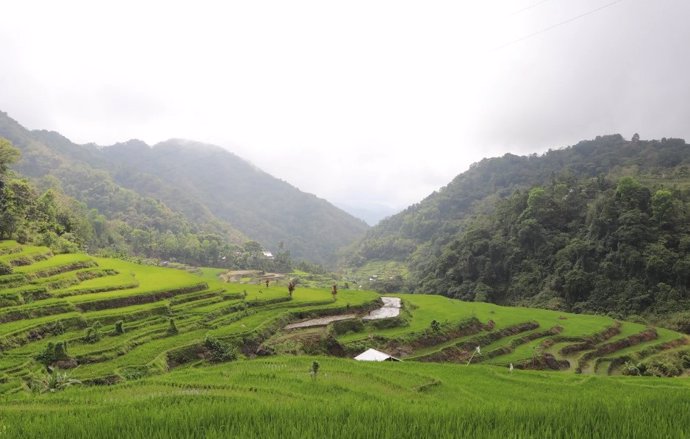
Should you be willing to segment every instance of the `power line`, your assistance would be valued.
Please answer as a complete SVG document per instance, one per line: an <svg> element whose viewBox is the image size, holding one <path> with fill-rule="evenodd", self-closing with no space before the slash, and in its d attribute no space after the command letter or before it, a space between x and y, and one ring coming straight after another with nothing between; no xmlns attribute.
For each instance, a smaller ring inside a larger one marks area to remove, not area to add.
<svg viewBox="0 0 690 439"><path fill-rule="evenodd" d="M523 8L508 15L508 17L511 17L519 14L528 10L532 9L549 1L551 0L542 0L538 2L529 6Z"/></svg>
<svg viewBox="0 0 690 439"><path fill-rule="evenodd" d="M552 30L556 28L572 22L610 7L622 2L626 0L616 0L604 5L555 24L524 36L506 43L493 49L493 51L497 51L534 37ZM549 0L544 0L543 2ZM532 6L533 8L536 4Z"/></svg>

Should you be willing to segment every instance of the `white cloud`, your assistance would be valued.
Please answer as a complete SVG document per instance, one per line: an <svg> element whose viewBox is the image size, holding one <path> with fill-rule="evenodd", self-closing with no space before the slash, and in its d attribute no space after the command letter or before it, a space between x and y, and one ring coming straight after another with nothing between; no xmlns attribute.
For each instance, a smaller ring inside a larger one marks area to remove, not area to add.
<svg viewBox="0 0 690 439"><path fill-rule="evenodd" d="M343 204L368 203L400 208L417 201L484 156L539 151L605 133L638 131L645 137L688 135L687 43L690 33L684 22L690 7L684 0L649 1L627 0L522 41L504 45L607 4L607 0L549 1L515 14L532 1L400 2L142 2L112 2L64 1L25 1L3 6L3 25L0 29L0 108L26 126L58 130L75 141L108 144L136 137L153 143L176 136L224 145L271 173L317 195Z"/></svg>

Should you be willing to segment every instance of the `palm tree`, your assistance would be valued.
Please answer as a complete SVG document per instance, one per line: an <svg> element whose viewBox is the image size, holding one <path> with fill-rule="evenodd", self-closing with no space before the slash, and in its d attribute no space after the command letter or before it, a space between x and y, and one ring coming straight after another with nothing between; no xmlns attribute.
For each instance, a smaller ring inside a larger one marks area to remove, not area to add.
<svg viewBox="0 0 690 439"><path fill-rule="evenodd" d="M79 380L70 378L66 372L61 373L54 371L50 367L49 372L37 377L33 377L29 385L32 391L40 393L53 392L64 390L69 386L83 384Z"/></svg>

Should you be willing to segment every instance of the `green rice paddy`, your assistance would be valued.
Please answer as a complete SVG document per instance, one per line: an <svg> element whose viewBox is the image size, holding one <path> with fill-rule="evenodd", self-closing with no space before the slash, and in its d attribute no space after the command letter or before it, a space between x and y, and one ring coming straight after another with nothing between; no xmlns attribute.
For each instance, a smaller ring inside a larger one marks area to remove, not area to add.
<svg viewBox="0 0 690 439"><path fill-rule="evenodd" d="M669 330L614 320L608 317L457 301L440 296L394 294L403 300L399 317L368 322L359 319L381 303L377 292L341 288L335 301L327 288L298 287L291 297L283 284L228 284L218 279L223 270L202 269L200 274L80 254L52 255L48 249L4 241L0 243L0 259L13 266L13 273L0 278L0 437L100 438L144 438L387 437L591 438L648 437L682 438L690 436L690 390L687 378L620 377L625 359L639 361L689 349L686 336ZM47 374L38 354L59 343L67 343L66 357L51 364L51 368L83 383L54 392L34 384ZM356 318L323 326L286 331L287 323L340 314L354 314ZM365 363L350 359L370 346L400 357L403 362ZM233 351L232 360L215 364L209 336ZM317 375L309 374L313 361L321 363ZM116 332L116 322L125 330Z"/></svg>

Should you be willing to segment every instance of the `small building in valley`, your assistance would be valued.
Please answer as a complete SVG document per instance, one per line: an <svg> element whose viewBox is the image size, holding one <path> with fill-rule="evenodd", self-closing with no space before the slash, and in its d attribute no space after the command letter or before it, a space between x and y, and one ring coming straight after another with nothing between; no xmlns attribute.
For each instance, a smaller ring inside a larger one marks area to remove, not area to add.
<svg viewBox="0 0 690 439"><path fill-rule="evenodd" d="M383 352L370 348L364 352L353 358L358 361L402 361L397 358Z"/></svg>

